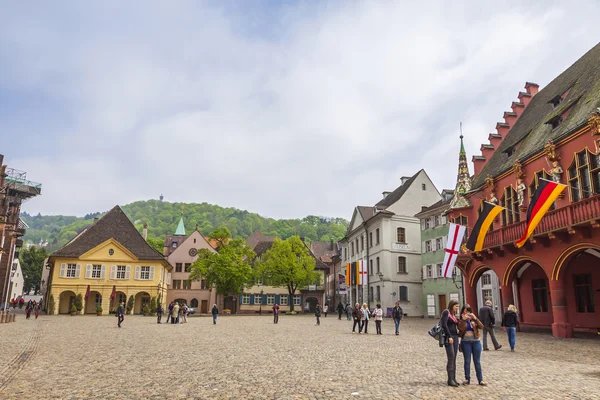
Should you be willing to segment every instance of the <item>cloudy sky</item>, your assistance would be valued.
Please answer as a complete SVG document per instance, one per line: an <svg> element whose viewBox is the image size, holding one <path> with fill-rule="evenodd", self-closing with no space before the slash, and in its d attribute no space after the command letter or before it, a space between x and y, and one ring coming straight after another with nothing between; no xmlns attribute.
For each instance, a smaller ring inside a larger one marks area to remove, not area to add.
<svg viewBox="0 0 600 400"><path fill-rule="evenodd" d="M528 80L543 86L598 42L598 1L564 1L494 2L495 6L482 6L482 2L346 1L236 1L161 1L41 2L34 6L4 1L0 17L0 150L11 167L27 171L29 179L43 183L43 195L27 203L23 209L31 213L81 215L164 194L167 201L206 202L244 209L273 217L301 217L311 214L350 218L354 206L374 204L385 190L394 190L401 177L425 168L439 189L454 187L456 175L461 120L470 160Z"/></svg>

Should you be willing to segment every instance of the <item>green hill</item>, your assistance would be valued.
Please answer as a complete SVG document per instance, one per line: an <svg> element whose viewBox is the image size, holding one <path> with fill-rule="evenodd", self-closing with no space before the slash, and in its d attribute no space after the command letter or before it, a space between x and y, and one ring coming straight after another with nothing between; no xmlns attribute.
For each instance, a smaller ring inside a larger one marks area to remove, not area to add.
<svg viewBox="0 0 600 400"><path fill-rule="evenodd" d="M144 222L148 224L148 237L164 239L164 236L173 234L183 211L186 233L191 232L197 225L200 232L205 235L222 226L228 227L234 238L246 238L257 229L266 235L275 235L284 239L297 234L311 241L339 241L345 234L348 222L341 218L329 218L314 216L308 216L302 219L285 219L279 220L263 217L257 214L233 208L226 208L206 203L172 203L155 200L135 202L121 207L141 233ZM23 240L36 244L43 240L49 241L48 251L53 251L61 247L85 227L93 222L93 218L104 214L97 211L84 217L30 215L22 212L21 218L30 226Z"/></svg>

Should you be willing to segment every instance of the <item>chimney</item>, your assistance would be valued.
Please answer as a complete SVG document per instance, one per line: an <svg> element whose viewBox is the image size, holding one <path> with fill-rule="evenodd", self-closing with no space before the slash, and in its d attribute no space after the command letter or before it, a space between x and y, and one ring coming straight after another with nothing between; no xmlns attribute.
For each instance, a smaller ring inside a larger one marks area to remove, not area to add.
<svg viewBox="0 0 600 400"><path fill-rule="evenodd" d="M483 156L474 155L472 158L472 161L474 165L474 176L478 176L481 171L485 165L487 159Z"/></svg>
<svg viewBox="0 0 600 400"><path fill-rule="evenodd" d="M404 176L402 177L401 178L401 185L403 185L407 182L406 181L410 179L410 177Z"/></svg>
<svg viewBox="0 0 600 400"><path fill-rule="evenodd" d="M523 103L519 102L512 102L511 107L512 110L519 116L521 115L525 107L525 106Z"/></svg>
<svg viewBox="0 0 600 400"><path fill-rule="evenodd" d="M148 226L145 222L143 226L143 231L142 235L145 241L146 240L147 242Z"/></svg>
<svg viewBox="0 0 600 400"><path fill-rule="evenodd" d="M93 224L96 224L99 219L98 217L94 217L93 222Z"/></svg>
<svg viewBox="0 0 600 400"><path fill-rule="evenodd" d="M384 199L392 192L385 191L381 194L383 195L383 199Z"/></svg>
<svg viewBox="0 0 600 400"><path fill-rule="evenodd" d="M512 127L518 118L518 115L514 112L510 111L512 112L504 112L503 119L504 117L505 123L509 125L509 129L512 128Z"/></svg>
<svg viewBox="0 0 600 400"><path fill-rule="evenodd" d="M526 82L525 87L526 92L530 94L532 98L534 96L538 93L539 87L539 85L535 83L531 82Z"/></svg>

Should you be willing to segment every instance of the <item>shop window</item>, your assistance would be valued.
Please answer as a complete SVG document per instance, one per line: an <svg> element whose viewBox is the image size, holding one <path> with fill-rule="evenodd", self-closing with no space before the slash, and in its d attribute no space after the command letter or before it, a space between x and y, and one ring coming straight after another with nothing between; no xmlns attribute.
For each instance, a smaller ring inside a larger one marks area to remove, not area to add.
<svg viewBox="0 0 600 400"><path fill-rule="evenodd" d="M581 274L579 275L574 275L576 306L577 312L582 313L595 313L595 308L591 274Z"/></svg>
<svg viewBox="0 0 600 400"><path fill-rule="evenodd" d="M548 312L547 286L546 279L536 279L532 281L532 287L534 308L535 312Z"/></svg>
<svg viewBox="0 0 600 400"><path fill-rule="evenodd" d="M572 203L573 203L600 193L600 157L592 153L587 150L583 150L575 155L573 161L568 169L568 184Z"/></svg>

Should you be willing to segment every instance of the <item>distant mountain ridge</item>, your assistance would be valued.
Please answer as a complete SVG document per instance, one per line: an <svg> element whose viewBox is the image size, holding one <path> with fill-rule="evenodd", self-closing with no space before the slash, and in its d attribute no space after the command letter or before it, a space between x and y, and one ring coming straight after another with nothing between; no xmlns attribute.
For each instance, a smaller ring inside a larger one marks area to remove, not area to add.
<svg viewBox="0 0 600 400"><path fill-rule="evenodd" d="M331 218L316 216L308 216L302 219L275 219L263 217L257 214L234 208L226 208L206 203L173 203L156 200L136 201L121 207L140 232L144 223L148 224L148 236L152 238L163 238L174 233L181 215L183 217L187 235L197 227L202 234L207 235L215 229L224 226L230 230L234 238L246 238L258 229L265 235L279 236L284 239L297 234L312 241L337 241L343 238L349 222L342 218ZM93 222L93 218L103 216L105 213L95 212L82 217L56 215L52 216L21 214L21 218L29 225L24 238L25 242L35 244L48 241L48 251L53 251L61 247L85 227Z"/></svg>

